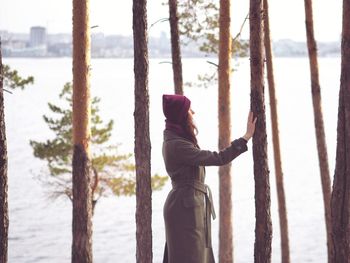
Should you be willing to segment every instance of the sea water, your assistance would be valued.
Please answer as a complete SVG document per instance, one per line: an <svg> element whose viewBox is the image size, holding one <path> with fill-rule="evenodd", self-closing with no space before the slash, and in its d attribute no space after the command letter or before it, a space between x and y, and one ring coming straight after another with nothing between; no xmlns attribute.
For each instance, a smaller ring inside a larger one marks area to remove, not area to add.
<svg viewBox="0 0 350 263"><path fill-rule="evenodd" d="M38 174L47 173L46 162L34 158L29 140L43 141L54 136L43 121L42 114L49 114L47 102L60 103L58 96L64 84L72 79L72 60L67 58L31 59L7 59L3 60L23 76L33 75L36 83L22 91L16 90L11 94L5 93L5 105L9 167L9 262L20 263L59 263L70 262L72 236L71 232L72 210L71 202L66 198L50 199L48 188L37 180ZM291 260L298 263L307 262L323 263L327 261L327 252L323 202L315 136L308 58L275 58L274 63L282 161L288 216ZM105 121L113 119L115 123L111 143L120 143L118 153L132 153L134 148L134 80L132 59L92 59L91 64L91 94L101 98L100 108L102 117ZM136 235L135 230L135 197L121 197L109 196L98 201L93 220L93 250L94 262L101 263L117 262L128 263L135 262ZM254 245L255 213L252 144L248 142L248 151L233 161L232 166L234 256L236 263L253 263ZM172 69L168 59L151 59L149 63L150 129L152 148L152 173L166 174L161 154L162 134L164 128L161 95L173 93ZM334 173L336 142L336 129L340 72L340 58L319 58L322 101L331 178ZM209 88L185 87L185 93L191 100L199 132L198 139L202 149L217 150L218 137L217 86L214 82ZM243 58L234 62L235 70L232 75L231 92L232 139L242 136L245 131L250 102L250 82L249 59ZM271 133L268 87L266 83L265 94L271 197L271 212L273 225L272 262L280 262L280 237ZM163 190L154 192L152 198L153 262L161 262L165 239L162 210L164 201L171 186L169 180ZM202 59L183 59L183 69L184 81L196 83L198 74L216 71L215 67ZM218 179L216 167L208 167L206 182L211 186L215 205L218 212ZM214 252L217 258L218 246L218 220L214 220L212 230Z"/></svg>

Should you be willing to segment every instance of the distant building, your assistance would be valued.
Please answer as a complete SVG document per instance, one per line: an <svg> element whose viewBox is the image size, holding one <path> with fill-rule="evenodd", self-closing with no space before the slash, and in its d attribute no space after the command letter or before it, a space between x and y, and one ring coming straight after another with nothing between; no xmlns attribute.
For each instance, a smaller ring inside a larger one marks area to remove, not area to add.
<svg viewBox="0 0 350 263"><path fill-rule="evenodd" d="M48 46L53 45L59 43L72 43L72 38L71 34L65 33L57 33L55 34L47 34L47 42L46 42Z"/></svg>
<svg viewBox="0 0 350 263"><path fill-rule="evenodd" d="M0 30L0 35L1 41L4 41L5 39L5 41L9 39L10 38L9 34L10 35L8 31L6 30Z"/></svg>
<svg viewBox="0 0 350 263"><path fill-rule="evenodd" d="M15 33L4 30L0 30L0 34L2 45L3 57L72 57L72 35L69 33L64 33L48 34L45 27L36 26L30 28L30 34L26 33ZM95 57L120 58L132 58L134 50L133 47L133 37L121 35L105 35L99 32L91 34L91 55L94 59ZM307 46L305 42L299 42L288 39L273 41L274 55L277 57L307 57ZM171 44L166 32L161 32L158 37L154 37L150 36L148 44L149 48L149 58L171 58ZM191 41L185 37L181 37L184 44L181 45L182 58L193 58L197 57L202 58L209 56L205 53L200 51L199 48L201 41ZM340 56L340 40L333 42L318 42L318 53L320 57L331 56ZM242 40L244 45L248 43L248 40ZM209 57L215 56L210 53Z"/></svg>
<svg viewBox="0 0 350 263"><path fill-rule="evenodd" d="M72 43L56 43L48 46L48 55L50 56L67 57L71 57L72 55Z"/></svg>
<svg viewBox="0 0 350 263"><path fill-rule="evenodd" d="M29 43L31 47L46 46L46 37L47 39L46 28L44 27L36 26L30 28L30 39Z"/></svg>

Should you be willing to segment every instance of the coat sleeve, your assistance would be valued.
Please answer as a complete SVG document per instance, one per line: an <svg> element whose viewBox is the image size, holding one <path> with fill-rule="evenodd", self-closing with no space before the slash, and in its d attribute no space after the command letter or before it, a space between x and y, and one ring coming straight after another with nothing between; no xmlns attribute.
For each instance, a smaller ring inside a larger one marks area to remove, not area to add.
<svg viewBox="0 0 350 263"><path fill-rule="evenodd" d="M244 138L240 138L233 141L230 146L218 152L214 151L202 150L197 148L190 142L184 141L182 140L177 143L176 150L176 157L179 162L186 165L197 166L219 166L227 164L230 162L242 153L247 151L247 142Z"/></svg>

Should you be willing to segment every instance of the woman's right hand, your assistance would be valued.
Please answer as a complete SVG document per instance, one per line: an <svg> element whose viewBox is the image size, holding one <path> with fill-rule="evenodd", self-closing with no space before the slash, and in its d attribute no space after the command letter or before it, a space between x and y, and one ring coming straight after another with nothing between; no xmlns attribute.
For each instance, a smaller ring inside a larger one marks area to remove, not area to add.
<svg viewBox="0 0 350 263"><path fill-rule="evenodd" d="M253 113L254 112L250 111L248 117L247 125L247 129L245 135L243 136L244 140L245 138L248 142L249 140L253 135L255 131L255 126L257 119L257 117L254 118L256 119L253 119L254 115L253 117Z"/></svg>

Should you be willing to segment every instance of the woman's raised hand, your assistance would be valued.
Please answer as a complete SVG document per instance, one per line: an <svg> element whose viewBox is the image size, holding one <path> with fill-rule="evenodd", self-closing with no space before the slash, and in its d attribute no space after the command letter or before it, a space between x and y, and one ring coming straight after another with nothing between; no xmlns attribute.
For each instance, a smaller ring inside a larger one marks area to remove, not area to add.
<svg viewBox="0 0 350 263"><path fill-rule="evenodd" d="M248 141L253 135L255 131L255 126L257 119L257 117L256 116L254 120L253 117L254 119L253 113L254 112L250 111L248 117L247 125L247 129L245 135L242 137Z"/></svg>

